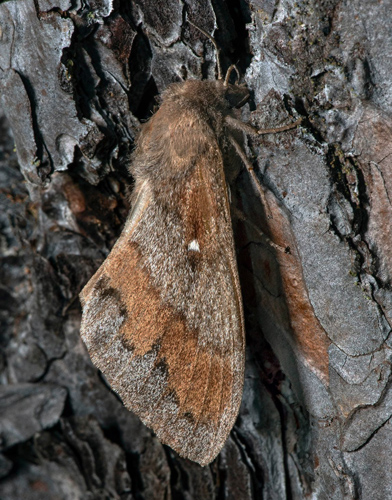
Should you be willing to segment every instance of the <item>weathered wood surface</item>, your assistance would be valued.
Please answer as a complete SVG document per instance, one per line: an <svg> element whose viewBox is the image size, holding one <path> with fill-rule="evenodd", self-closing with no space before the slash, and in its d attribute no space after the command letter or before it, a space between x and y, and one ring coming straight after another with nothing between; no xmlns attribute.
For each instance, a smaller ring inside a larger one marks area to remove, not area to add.
<svg viewBox="0 0 392 500"><path fill-rule="evenodd" d="M392 2L371 0L280 2L271 0L180 2L132 1L11 0L0 4L0 104L4 114L0 123L0 245L1 249L0 290L0 450L0 499L6 499L238 499L392 499L392 477L390 473L392 394L390 389L392 217L391 199ZM241 163L231 191L237 207L246 216L234 220L246 319L248 353L244 397L239 419L219 458L205 469L181 458L160 443L119 401L93 366L79 337L80 307L77 294L107 254L119 234L128 210L127 193L131 183L126 168L140 121L147 119L155 107L154 97L170 83L186 78L215 78L214 52L209 42L185 22L185 10L193 22L215 35L223 50L225 65L237 63L254 97L243 118L260 127L272 127L304 117L301 129L247 142L248 153L266 190L260 202ZM260 229L281 247L290 246L289 255L272 249Z"/></svg>

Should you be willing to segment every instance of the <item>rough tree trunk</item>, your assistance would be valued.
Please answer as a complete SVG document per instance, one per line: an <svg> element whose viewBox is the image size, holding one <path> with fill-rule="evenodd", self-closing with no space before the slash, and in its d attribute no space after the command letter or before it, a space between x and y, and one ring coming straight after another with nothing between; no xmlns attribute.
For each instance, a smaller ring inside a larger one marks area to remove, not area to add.
<svg viewBox="0 0 392 500"><path fill-rule="evenodd" d="M332 0L318 1L238 0L167 1L145 0L12 0L0 4L0 87L3 115L0 132L1 259L0 304L1 345L0 436L0 499L14 499L275 499L392 499L390 358L392 241L391 224L392 0ZM215 77L215 55L210 42L185 23L185 11L192 21L214 35L224 52L224 64L237 63L254 97L243 117L259 127L271 127L304 118L301 129L248 142L248 153L266 190L262 201L256 195L244 168L231 187L239 210L246 216L233 219L246 318L248 354L243 402L237 423L219 458L206 469L182 459L163 445L120 402L91 363L79 336L80 308L78 293L114 245L129 210L127 194L131 181L126 168L139 122L149 117L155 105L154 98L174 80ZM291 248L286 255L268 244L261 230L280 246Z"/></svg>

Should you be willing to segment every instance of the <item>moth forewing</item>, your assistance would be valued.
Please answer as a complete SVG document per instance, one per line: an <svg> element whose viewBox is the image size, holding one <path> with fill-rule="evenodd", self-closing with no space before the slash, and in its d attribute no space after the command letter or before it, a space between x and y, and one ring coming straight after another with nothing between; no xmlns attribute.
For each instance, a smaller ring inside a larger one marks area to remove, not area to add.
<svg viewBox="0 0 392 500"><path fill-rule="evenodd" d="M241 296L220 146L224 127L224 119L233 105L225 98L228 91L235 97L235 86L225 87L222 82L188 82L173 85L164 93L161 107L141 133L131 169L139 188L134 207L119 239L110 254L82 292L83 314L81 333L94 363L105 375L112 388L119 394L127 408L135 412L157 435L160 440L173 448L181 455L204 465L212 461L222 448L235 422L241 401L244 369L244 326Z"/></svg>

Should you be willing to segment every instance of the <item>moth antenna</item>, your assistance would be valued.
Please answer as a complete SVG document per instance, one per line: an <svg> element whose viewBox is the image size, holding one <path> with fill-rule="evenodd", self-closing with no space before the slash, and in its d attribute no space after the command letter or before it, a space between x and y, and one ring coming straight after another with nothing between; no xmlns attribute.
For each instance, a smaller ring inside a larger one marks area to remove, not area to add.
<svg viewBox="0 0 392 500"><path fill-rule="evenodd" d="M215 39L207 32L198 26L196 25L188 19L187 22L198 30L208 38L213 44L215 48L216 52L217 67L218 75L218 80L222 80L223 79L223 75L221 65L220 57L221 51Z"/></svg>
<svg viewBox="0 0 392 500"><path fill-rule="evenodd" d="M224 86L227 86L229 82L230 77L232 72L235 71L237 75L237 83L239 82L240 78L240 74L238 69L236 65L234 64L232 64L227 70L224 82Z"/></svg>

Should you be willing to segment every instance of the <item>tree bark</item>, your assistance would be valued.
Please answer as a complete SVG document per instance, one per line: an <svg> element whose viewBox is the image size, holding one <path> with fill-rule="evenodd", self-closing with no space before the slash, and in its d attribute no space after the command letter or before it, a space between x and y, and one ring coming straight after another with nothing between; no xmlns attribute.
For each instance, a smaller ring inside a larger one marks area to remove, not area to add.
<svg viewBox="0 0 392 500"><path fill-rule="evenodd" d="M5 499L274 499L392 499L389 457L392 450L391 416L392 228L391 100L392 90L392 1L368 0L281 2L272 0L154 1L11 0L0 4L0 101L3 113L0 123L0 222L1 226L0 337L0 498ZM220 456L207 468L183 459L161 444L136 416L127 411L93 366L79 336L81 312L78 294L117 240L129 209L128 195L133 184L127 169L136 132L157 106L155 98L172 82L195 78L216 78L215 54L212 43L186 22L186 18L213 35L222 49L224 67L236 62L252 94L252 101L243 109L243 119L263 129L303 120L300 129L244 141L247 153L264 188L261 200L238 159L238 175L232 184L233 220L247 329L247 361L243 400L238 420Z"/></svg>

